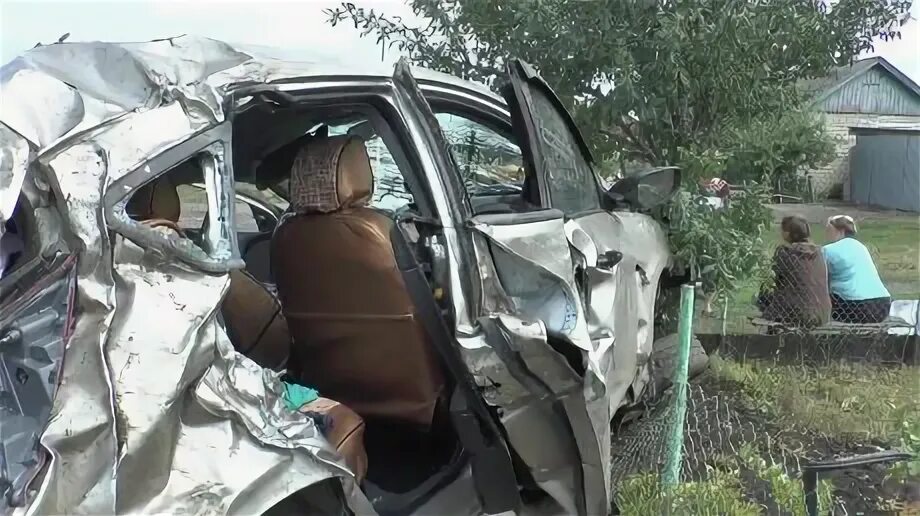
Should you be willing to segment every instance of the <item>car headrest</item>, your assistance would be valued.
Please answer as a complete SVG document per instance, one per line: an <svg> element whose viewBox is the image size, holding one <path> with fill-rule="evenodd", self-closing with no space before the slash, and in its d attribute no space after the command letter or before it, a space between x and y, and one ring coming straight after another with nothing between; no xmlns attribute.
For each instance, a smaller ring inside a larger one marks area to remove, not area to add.
<svg viewBox="0 0 920 516"><path fill-rule="evenodd" d="M127 204L126 209L127 214L133 219L141 221L155 219L163 219L178 222L181 213L179 196L176 188L167 176L162 176L145 185L135 192Z"/></svg>
<svg viewBox="0 0 920 516"><path fill-rule="evenodd" d="M291 168L290 185L290 209L296 213L327 213L346 208L367 206L373 192L373 176L369 158L364 142L358 137L347 135L311 139L298 153Z"/></svg>

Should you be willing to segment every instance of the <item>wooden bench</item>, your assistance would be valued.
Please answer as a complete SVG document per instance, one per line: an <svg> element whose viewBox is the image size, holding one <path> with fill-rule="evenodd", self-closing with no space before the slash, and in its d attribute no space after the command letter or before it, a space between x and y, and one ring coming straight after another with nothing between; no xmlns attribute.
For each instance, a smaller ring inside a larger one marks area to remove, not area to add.
<svg viewBox="0 0 920 516"><path fill-rule="evenodd" d="M792 333L806 335L835 335L842 334L871 336L891 333L905 335L911 335L916 333L915 325L903 319L896 317L891 317L880 323L874 323L858 324L833 321L821 326L809 328L804 328L784 323L756 317L749 317L751 323L755 328L763 329L765 333L773 335L784 333ZM895 329L901 330L892 332Z"/></svg>

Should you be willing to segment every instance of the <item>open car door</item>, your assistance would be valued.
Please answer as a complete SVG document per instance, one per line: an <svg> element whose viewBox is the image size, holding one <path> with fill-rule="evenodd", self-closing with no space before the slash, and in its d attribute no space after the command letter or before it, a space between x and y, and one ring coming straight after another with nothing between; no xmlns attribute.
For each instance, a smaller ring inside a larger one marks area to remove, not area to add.
<svg viewBox="0 0 920 516"><path fill-rule="evenodd" d="M559 99L532 66L519 60L512 60L507 67L509 81L502 92L511 110L513 130L522 152L527 174L540 199L529 198L547 212L559 213L552 240L557 251L527 257L518 251L514 254L546 268L555 267L561 276L565 267L577 291L578 304L571 312L575 322L560 332L583 351L586 364L585 392L594 393L585 400L597 440L601 464L608 464L610 457L610 421L617 409L633 400L648 382L647 361L651 353L654 307L659 275L669 257L655 250L667 249L665 233L652 219L637 213L607 211L599 181L591 166L593 158L576 124ZM494 246L508 248L515 245L513 232L491 226L488 235ZM585 470L585 493L590 502L590 476ZM501 260L495 260L499 275L503 275Z"/></svg>
<svg viewBox="0 0 920 516"><path fill-rule="evenodd" d="M521 463L529 469L535 483L556 500L566 514L605 514L608 506L597 427L609 428L606 410L597 418L591 418L585 399L582 354L592 349L566 236L564 215L560 210L538 208L524 212L473 215L461 177L434 114L412 77L408 65L397 65L396 83L409 97L420 116L428 145L434 152L441 181L450 199L447 214L462 240L467 241L472 248L461 249L463 262L460 266L475 269L493 264L500 279L502 293L489 298L503 297L511 309L499 311L483 308L472 315L494 354L505 366L516 384L526 391L529 399L518 406L501 407L504 411L501 419L508 439ZM575 358L570 362L566 355L555 350L549 341L562 343ZM495 279L476 276L483 289L493 289ZM477 473L474 461L474 475L478 478L487 472L485 466ZM606 407L602 392L596 402Z"/></svg>
<svg viewBox="0 0 920 516"><path fill-rule="evenodd" d="M590 361L604 380L612 412L624 403L631 387L642 387L647 380L646 363L651 353L654 308L659 276L669 260L666 237L660 226L651 218L632 212L610 212L604 209L603 194L598 179L591 167L593 158L573 119L547 84L529 64L514 59L508 66L509 82L503 93L511 108L515 132L520 142L525 162L533 170L542 208L558 209L565 214L565 231L573 250L573 259L593 349L589 354Z"/></svg>

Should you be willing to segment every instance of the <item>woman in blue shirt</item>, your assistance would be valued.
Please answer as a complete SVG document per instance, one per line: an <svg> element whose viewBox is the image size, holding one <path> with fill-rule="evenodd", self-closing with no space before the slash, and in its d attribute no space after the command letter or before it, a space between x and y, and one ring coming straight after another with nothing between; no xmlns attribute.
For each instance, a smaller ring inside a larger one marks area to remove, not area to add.
<svg viewBox="0 0 920 516"><path fill-rule="evenodd" d="M832 305L832 318L837 321L851 323L880 323L888 317L891 304L890 294L881 281L877 269L867 248L855 238L857 230L853 219L846 215L837 215L828 219L826 227L827 236L830 243L824 246L823 251L827 265Z"/></svg>

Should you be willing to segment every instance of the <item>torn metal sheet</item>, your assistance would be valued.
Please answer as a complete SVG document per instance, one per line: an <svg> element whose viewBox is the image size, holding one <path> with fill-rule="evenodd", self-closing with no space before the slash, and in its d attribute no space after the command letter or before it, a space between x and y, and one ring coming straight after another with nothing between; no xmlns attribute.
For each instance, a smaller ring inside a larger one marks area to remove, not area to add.
<svg viewBox="0 0 920 516"><path fill-rule="evenodd" d="M38 149L44 148L79 125L85 118L84 100L78 91L61 80L33 68L24 58L20 57L3 67L0 73L0 103L3 107L0 117L0 121L29 141Z"/></svg>
<svg viewBox="0 0 920 516"><path fill-rule="evenodd" d="M103 199L108 189L120 179L139 172L151 157L223 121L226 83L207 80L217 73L240 65L250 58L217 41L186 37L140 44L75 43L37 47L0 70L0 122L0 220L8 219L22 192L33 207L42 255L65 243L77 251L76 318L47 425L40 439L39 455L48 461L42 477L11 508L18 514L205 513L252 514L266 510L287 495L328 478L339 478L351 509L363 515L374 511L308 416L286 410L280 400L280 380L235 353L215 317L228 277L208 274L140 248L107 228ZM230 224L211 228L214 245L210 255L232 267L236 236L225 233L232 222L232 177L218 164L205 170L206 187L215 194L214 217ZM56 206L44 206L44 199L55 199Z"/></svg>
<svg viewBox="0 0 920 516"><path fill-rule="evenodd" d="M30 153L28 142L23 138L15 133L6 124L0 124L0 238L4 232L4 222L10 219L16 206L29 163Z"/></svg>
<svg viewBox="0 0 920 516"><path fill-rule="evenodd" d="M474 228L485 236L499 248L492 251L500 283L512 301L518 313L526 317L543 321L548 332L559 334L586 351L593 349L588 333L578 291L573 274L572 265L561 212L546 211L517 215L480 215L470 221Z"/></svg>
<svg viewBox="0 0 920 516"><path fill-rule="evenodd" d="M334 476L350 476L310 419L288 409L282 401L282 385L277 373L266 371L236 353L217 321L215 311L228 284L228 276L205 277L144 251L122 238L116 244L116 291L121 305L130 307L114 326L107 353L116 376L115 389L119 445L117 472L117 513L159 513L175 511L178 502L184 511L243 515L261 512L303 487ZM173 454L162 454L163 444L170 442L178 431ZM158 332L148 331L150 314L157 314ZM318 469L316 458L327 465Z"/></svg>

